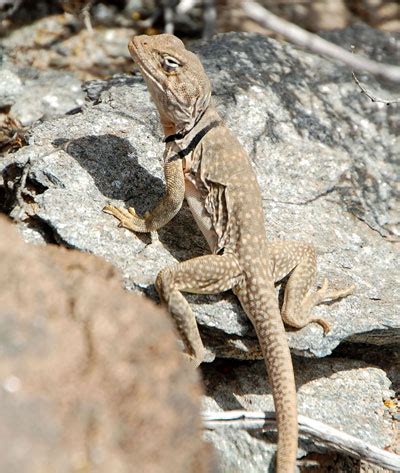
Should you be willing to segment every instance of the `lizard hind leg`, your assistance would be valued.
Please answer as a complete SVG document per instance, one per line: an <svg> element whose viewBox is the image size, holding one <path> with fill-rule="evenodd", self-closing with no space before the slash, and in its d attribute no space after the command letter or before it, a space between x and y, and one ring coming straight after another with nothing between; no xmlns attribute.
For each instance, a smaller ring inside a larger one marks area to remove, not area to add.
<svg viewBox="0 0 400 473"><path fill-rule="evenodd" d="M186 261L164 269L159 272L156 281L156 287L161 299L167 306L185 346L189 360L196 367L204 360L205 349L201 339L196 320L189 304L181 292L186 292L198 294L214 294L228 290L235 286L241 278L241 271L234 255L206 255Z"/></svg>
<svg viewBox="0 0 400 473"><path fill-rule="evenodd" d="M354 285L341 290L328 289L328 280L325 279L320 289L313 291L312 288L315 278L316 270L316 254L313 246L309 244L295 241L281 241L270 244L270 251L275 263L275 280L279 280L283 277L291 272L285 289L283 306L282 307L282 319L289 325L296 328L301 328L312 322L317 323L322 326L324 333L328 333L331 329L330 325L327 321L312 314L312 308L322 302L333 300L347 296L353 292L355 288ZM286 268L279 267L281 262Z"/></svg>

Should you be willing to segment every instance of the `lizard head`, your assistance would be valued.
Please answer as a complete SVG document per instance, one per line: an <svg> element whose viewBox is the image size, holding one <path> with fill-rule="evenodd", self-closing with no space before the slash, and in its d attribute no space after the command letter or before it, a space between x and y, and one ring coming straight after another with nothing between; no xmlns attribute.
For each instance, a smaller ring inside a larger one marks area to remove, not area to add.
<svg viewBox="0 0 400 473"><path fill-rule="evenodd" d="M184 133L191 129L197 120L209 105L211 97L211 85L200 61L196 55L186 49L182 41L170 34L161 34L152 36L142 35L133 37L129 44L129 50L132 57L138 65L145 80L153 100L157 107L166 134L175 133Z"/></svg>

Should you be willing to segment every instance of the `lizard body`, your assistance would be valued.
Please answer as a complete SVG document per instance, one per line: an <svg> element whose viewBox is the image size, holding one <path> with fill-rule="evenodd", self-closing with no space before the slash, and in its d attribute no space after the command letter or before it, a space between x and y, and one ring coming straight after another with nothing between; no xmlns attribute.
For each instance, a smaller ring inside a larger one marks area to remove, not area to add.
<svg viewBox="0 0 400 473"><path fill-rule="evenodd" d="M317 292L311 291L316 271L315 249L309 244L295 241L267 241L261 195L255 174L245 151L236 138L222 121L211 100L211 85L197 56L186 49L178 38L167 34L154 36L135 36L129 45L131 55L139 66L158 110L165 135L164 169L166 184L165 195L153 210L140 217L133 208L123 209L107 205L104 210L119 219L121 226L137 232L146 232L158 230L175 216L185 197L195 219L210 246L211 254L195 258L161 270L156 279L156 288L175 321L190 358L196 366L202 363L205 351L194 316L182 292L212 294L232 289L255 328L268 370L275 405L278 429L277 473L292 473L295 468L298 437L296 391L292 363L283 322L295 327L300 328L311 322L319 323L326 333L330 328L327 322L311 315L311 308L322 301L346 296L354 291L354 286L338 291L328 290L327 280ZM289 274L282 310L280 312L274 284Z"/></svg>

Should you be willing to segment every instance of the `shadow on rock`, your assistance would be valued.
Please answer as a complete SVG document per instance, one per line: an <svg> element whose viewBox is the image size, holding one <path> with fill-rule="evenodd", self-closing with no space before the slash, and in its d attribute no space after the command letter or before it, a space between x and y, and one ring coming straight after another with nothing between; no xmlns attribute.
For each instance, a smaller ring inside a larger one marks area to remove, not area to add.
<svg viewBox="0 0 400 473"><path fill-rule="evenodd" d="M53 145L63 149L79 163L93 177L95 185L106 198L123 200L127 206L132 206L143 214L149 207L148 202L152 201L153 205L162 194L164 186L160 179L152 175L138 163L138 154L136 150L128 140L111 134L96 136L91 135L73 140L67 140L60 138L53 141Z"/></svg>
<svg viewBox="0 0 400 473"><path fill-rule="evenodd" d="M142 215L148 210L152 209L164 193L164 184L162 180L154 176L146 169L138 163L138 152L127 139L109 134L97 136L91 135L72 140L58 138L51 143L55 146L61 148L77 161L92 177L97 188L106 198L121 200L126 207L133 207ZM205 249L204 240L191 217L190 211L180 213L167 225L160 231L160 240L177 259L185 259L203 254ZM136 233L136 236L147 243L151 242L147 235ZM196 238L193 244L193 233Z"/></svg>

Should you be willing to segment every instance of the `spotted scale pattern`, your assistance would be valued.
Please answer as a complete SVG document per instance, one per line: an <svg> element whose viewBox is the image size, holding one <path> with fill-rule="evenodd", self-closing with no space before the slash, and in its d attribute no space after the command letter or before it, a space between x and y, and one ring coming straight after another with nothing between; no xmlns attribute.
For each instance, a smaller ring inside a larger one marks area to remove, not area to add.
<svg viewBox="0 0 400 473"><path fill-rule="evenodd" d="M159 35L154 37L140 36L134 38L130 45L131 54L138 63L160 115L166 136L179 133L179 139L169 140L165 149L166 177L166 194L159 204L142 219L132 209L126 210L108 206L104 210L120 220L121 225L134 231L148 231L160 228L175 215L185 196L197 223L209 243L211 254L189 260L164 269L157 276L156 287L173 318L185 345L187 358L197 367L203 360L205 351L192 310L182 293L212 294L232 289L255 328L264 357L272 387L278 426L277 473L293 473L295 469L298 437L296 393L292 363L283 322L299 328L311 322L318 322L325 331L329 330L328 322L311 316L312 307L324 300L347 296L354 290L353 286L340 291L329 291L327 282L316 292L312 290L316 271L315 251L310 244L294 241L267 241L260 189L246 153L236 138L222 122L210 99L210 84L198 58L184 48L180 40L170 35ZM218 122L182 161L172 161L175 165L169 168L170 158L175 153L187 149L201 130L214 122ZM280 312L274 283L290 274L285 290L283 307Z"/></svg>

